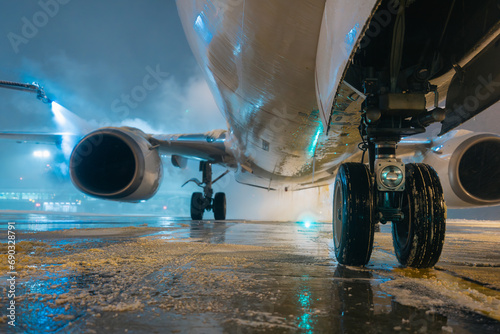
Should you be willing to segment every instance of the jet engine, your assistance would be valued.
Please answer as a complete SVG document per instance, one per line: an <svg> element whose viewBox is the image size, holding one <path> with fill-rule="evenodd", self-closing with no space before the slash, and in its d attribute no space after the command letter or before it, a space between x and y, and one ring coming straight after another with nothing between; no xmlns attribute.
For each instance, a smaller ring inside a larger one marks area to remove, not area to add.
<svg viewBox="0 0 500 334"><path fill-rule="evenodd" d="M85 136L74 148L70 158L70 174L73 184L81 191L91 196L103 199L127 202L136 202L149 199L157 192L163 173L161 159L157 151L149 141L146 134L138 129L125 127L117 128L108 127L99 129Z"/></svg>
<svg viewBox="0 0 500 334"><path fill-rule="evenodd" d="M496 205L500 204L500 136L492 134L480 133L474 133L463 130L451 132L435 141L435 145L424 158L423 162L429 164L435 168L440 177L448 207L475 207Z"/></svg>

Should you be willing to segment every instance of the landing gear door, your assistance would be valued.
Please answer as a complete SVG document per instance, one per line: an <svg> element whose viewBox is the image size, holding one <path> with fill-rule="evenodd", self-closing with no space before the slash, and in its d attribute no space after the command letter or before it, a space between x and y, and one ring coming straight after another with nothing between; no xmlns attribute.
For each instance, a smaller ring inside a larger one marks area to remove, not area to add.
<svg viewBox="0 0 500 334"><path fill-rule="evenodd" d="M324 129L327 129L333 103L339 85L344 75L347 66L364 35L364 32L379 2L376 0L360 0L356 1L348 0L327 0L325 6L318 45L318 49L316 59L316 96Z"/></svg>

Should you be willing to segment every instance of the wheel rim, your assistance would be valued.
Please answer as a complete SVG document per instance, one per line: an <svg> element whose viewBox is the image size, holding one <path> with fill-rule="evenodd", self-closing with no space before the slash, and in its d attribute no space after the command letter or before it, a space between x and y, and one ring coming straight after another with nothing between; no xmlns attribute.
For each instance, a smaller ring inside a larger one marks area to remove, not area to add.
<svg viewBox="0 0 500 334"><path fill-rule="evenodd" d="M335 186L334 207L333 217L334 225L333 223L334 231L334 237L336 248L340 244L341 240L341 236L343 225L343 196L342 187L339 181Z"/></svg>
<svg viewBox="0 0 500 334"><path fill-rule="evenodd" d="M411 232L411 224L412 218L410 215L410 209L409 207L410 203L409 199L409 195L405 192L403 196L402 209L404 215L404 219L398 222L394 222L395 226L395 235L397 243L401 249L405 249L408 245L410 232Z"/></svg>

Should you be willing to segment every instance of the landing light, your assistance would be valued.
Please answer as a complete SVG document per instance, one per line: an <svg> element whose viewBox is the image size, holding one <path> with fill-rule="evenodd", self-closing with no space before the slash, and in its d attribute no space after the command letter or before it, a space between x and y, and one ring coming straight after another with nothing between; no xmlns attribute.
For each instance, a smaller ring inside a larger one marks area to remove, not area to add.
<svg viewBox="0 0 500 334"><path fill-rule="evenodd" d="M403 179L403 173L401 169L396 166L386 166L382 171L380 175L380 178L382 182L386 187L390 188L394 188L398 187L401 183Z"/></svg>

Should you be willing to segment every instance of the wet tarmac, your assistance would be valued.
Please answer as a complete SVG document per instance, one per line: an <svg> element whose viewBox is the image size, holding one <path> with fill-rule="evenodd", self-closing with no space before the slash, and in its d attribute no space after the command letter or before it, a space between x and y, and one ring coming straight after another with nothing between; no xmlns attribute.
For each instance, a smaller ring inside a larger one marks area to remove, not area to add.
<svg viewBox="0 0 500 334"><path fill-rule="evenodd" d="M449 220L443 256L434 270L401 269L393 255L390 226L383 226L375 237L375 248L370 263L364 268L338 266L333 254L331 224L310 222L198 221L147 216L125 217L103 216L77 216L4 213L0 218L1 237L0 287L1 293L0 332L38 333L43 332L82 333L437 333L500 333L500 222ZM16 240L16 309L15 328L8 324L8 293L7 233L9 221L15 222Z"/></svg>

